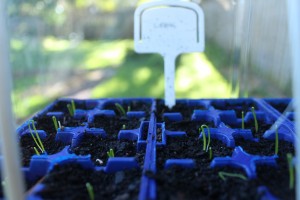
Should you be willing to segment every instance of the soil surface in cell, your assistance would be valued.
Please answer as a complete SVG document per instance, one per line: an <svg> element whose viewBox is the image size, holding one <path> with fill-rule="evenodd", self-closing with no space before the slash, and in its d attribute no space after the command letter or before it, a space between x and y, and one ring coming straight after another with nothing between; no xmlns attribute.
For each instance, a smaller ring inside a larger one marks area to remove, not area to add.
<svg viewBox="0 0 300 200"><path fill-rule="evenodd" d="M147 102L131 100L132 101L125 101L122 103L118 103L124 110L126 114L129 111L144 111L146 115L146 119L148 120L150 115L151 109L151 103L149 102ZM106 110L114 110L114 111L118 117L122 116L125 114L115 105L116 101L115 103L108 103L104 105L103 109Z"/></svg>
<svg viewBox="0 0 300 200"><path fill-rule="evenodd" d="M269 198L271 194L281 199L295 199L295 189L289 189L289 173L286 155L288 153L294 154L294 148L292 144L284 141L279 141L279 150L276 167L265 165L257 165L257 177L253 179L249 179L243 169L226 166L222 167L210 168L210 164L212 160L209 159L209 154L202 150L203 144L202 140L194 137L168 137L166 146L157 147L157 173L147 172L147 176L154 179L157 185L157 199L250 199L260 199L263 197ZM241 146L247 153L264 156L274 156L274 142L260 138L260 142L245 141L244 139L236 138L236 146ZM213 158L231 156L233 149L227 147L221 142L214 139L211 143ZM189 169L178 166L175 166L165 169L165 163L167 159L175 159L190 158L194 160L196 164L195 168ZM225 176L225 181L220 177L219 172L225 172L237 175L238 174L243 176L243 178Z"/></svg>
<svg viewBox="0 0 300 200"><path fill-rule="evenodd" d="M101 115L99 116L95 116L94 121L90 123L89 122L89 127L101 128L104 129L107 134L108 137L112 137L116 139L118 138L118 134L120 130L130 130L139 128L143 119L133 118L128 118L124 117L120 118L116 117L109 117Z"/></svg>
<svg viewBox="0 0 300 200"><path fill-rule="evenodd" d="M44 130L47 134L46 138L41 140L47 154L49 155L57 153L61 151L65 146L63 143L55 141L56 131L51 118L49 117L38 117L40 118L35 118L33 119L37 122L36 126L37 130ZM22 165L25 166L29 166L32 155L36 155L34 148L35 147L40 154L42 152L41 151L38 147L34 141L34 140L30 134L26 135L20 136L20 146L22 154ZM35 134L33 130L32 131L32 132L35 137Z"/></svg>
<svg viewBox="0 0 300 200"><path fill-rule="evenodd" d="M74 153L78 155L84 155L91 154L91 158L95 165L100 166L105 166L109 157L108 158L107 152L111 149L113 149L115 157L135 157L138 163L142 168L144 160L144 151L137 152L137 145L136 141L128 140L117 140L114 138L109 137L103 138L100 136L96 136L89 134L83 134L83 137L81 138L78 146L70 148L70 152Z"/></svg>
<svg viewBox="0 0 300 200"><path fill-rule="evenodd" d="M93 188L95 199L138 199L140 184L141 170L134 170L122 171L114 173L107 174L102 171L97 171L85 169L77 164L67 164L63 165L59 165L55 166L53 170L47 175L42 184L45 184L45 187L37 194L45 199L68 199L72 200L83 199L90 199L86 185L86 183L90 183Z"/></svg>
<svg viewBox="0 0 300 200"><path fill-rule="evenodd" d="M177 122L173 122L166 120L165 124L165 128L170 131L183 131L190 137L199 137L201 130L202 129L200 129L202 125L206 125L210 128L214 128L215 127L213 123L214 122L202 121L195 121L185 120Z"/></svg>
<svg viewBox="0 0 300 200"><path fill-rule="evenodd" d="M205 106L201 105L187 105L187 103L181 102L177 102L175 106L174 106L170 109L169 107L165 106L163 101L161 100L157 100L157 104L156 113L157 121L160 122L164 121L163 114L166 113L180 113L182 116L184 121L185 120L190 120L194 110L206 110Z"/></svg>
<svg viewBox="0 0 300 200"><path fill-rule="evenodd" d="M242 117L242 113L243 111L245 115L247 112L251 112L251 108L253 107L256 108L255 102L251 101L244 101L238 102L232 101L228 101L224 100L226 101L221 103L218 101L213 101L212 104L213 107L218 110L234 110L238 118L240 118Z"/></svg>

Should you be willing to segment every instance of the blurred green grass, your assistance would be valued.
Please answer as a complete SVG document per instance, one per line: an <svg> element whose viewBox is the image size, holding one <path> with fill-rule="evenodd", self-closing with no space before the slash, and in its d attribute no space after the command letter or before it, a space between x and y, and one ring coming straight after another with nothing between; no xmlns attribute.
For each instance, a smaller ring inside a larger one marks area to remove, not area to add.
<svg viewBox="0 0 300 200"><path fill-rule="evenodd" d="M162 98L164 94L163 60L161 56L156 54L136 54L133 49L133 40L93 41L72 41L59 39L51 37L48 37L40 40L20 39L12 39L11 44L11 61L13 69L14 84L13 99L14 110L18 121L22 121L51 102L55 99L65 95L66 94L55 93L46 95L33 89L38 85L45 85L45 82L53 84L58 79L60 75L65 74L62 77L72 76L72 72L76 70L84 70L89 71L110 68L115 69L115 75L107 80L90 89L92 98L120 97L149 97ZM229 81L217 71L218 67L227 63L228 59L224 58L224 52L214 44L206 43L206 52L202 53L183 54L176 60L176 98L217 98L230 96L230 88Z"/></svg>

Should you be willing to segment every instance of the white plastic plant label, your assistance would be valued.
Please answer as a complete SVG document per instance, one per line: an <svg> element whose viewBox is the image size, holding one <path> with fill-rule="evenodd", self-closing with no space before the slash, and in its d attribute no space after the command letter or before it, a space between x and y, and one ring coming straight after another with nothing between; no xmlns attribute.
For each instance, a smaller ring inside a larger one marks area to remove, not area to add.
<svg viewBox="0 0 300 200"><path fill-rule="evenodd" d="M144 4L143 4L136 9L134 19L134 33L135 51L139 53L160 53L164 58L165 88L165 104L170 108L175 105L175 90L174 86L175 74L175 61L177 56L182 53L197 52L202 52L204 49L204 15L202 9L196 4L191 2L178 0L165 0L161 1L156 1Z"/></svg>

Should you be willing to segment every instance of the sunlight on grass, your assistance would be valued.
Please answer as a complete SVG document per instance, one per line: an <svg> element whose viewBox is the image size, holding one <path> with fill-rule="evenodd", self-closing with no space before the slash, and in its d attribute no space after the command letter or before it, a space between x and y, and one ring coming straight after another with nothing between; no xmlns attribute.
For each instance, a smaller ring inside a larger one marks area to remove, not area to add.
<svg viewBox="0 0 300 200"><path fill-rule="evenodd" d="M18 121L23 120L29 116L32 115L43 107L50 103L50 102L54 100L54 98L45 98L45 96L41 95L35 95L24 97L22 99L22 97L17 95L13 95L12 100L13 98L13 105L14 112L18 119ZM20 97L22 100L23 101L20 101Z"/></svg>
<svg viewBox="0 0 300 200"><path fill-rule="evenodd" d="M86 59L83 63L83 68L87 69L104 68L102 67L112 66L116 66L121 64L125 58L127 49L131 47L131 49L133 45L132 41L126 40L121 40L123 41L105 42L101 44L100 44L98 48L94 51L88 54L87 58Z"/></svg>
<svg viewBox="0 0 300 200"><path fill-rule="evenodd" d="M229 92L230 86L229 84L216 69L213 65L207 58L204 54L195 53L193 54L186 54L181 57L179 66L176 73L176 91L177 97L182 98L197 98L199 97L212 98L229 97L230 93Z"/></svg>
<svg viewBox="0 0 300 200"><path fill-rule="evenodd" d="M28 91L37 86L43 88L52 83L63 80L69 76L74 70L79 69L88 70L108 67L117 66L124 62L128 49L133 49L133 40L87 41L85 40L77 43L67 40L59 39L52 37L47 37L42 40L39 40L35 38L26 38L22 40L16 39L11 39L11 61L14 77L14 89L13 93L14 101L14 107L15 113L18 119L22 119L35 112L40 109L44 105L51 102L56 96L54 93L53 96L45 97L32 94L28 95ZM122 83L122 87L117 87L117 89L125 91L127 90L126 83Z"/></svg>
<svg viewBox="0 0 300 200"><path fill-rule="evenodd" d="M71 47L70 41L66 40L62 40L62 39L59 40L55 38L52 37L48 37L43 40L43 48L48 51L64 51Z"/></svg>
<svg viewBox="0 0 300 200"><path fill-rule="evenodd" d="M24 46L23 42L19 40L14 39L10 41L10 43L11 47L15 50L20 50L25 47Z"/></svg>
<svg viewBox="0 0 300 200"><path fill-rule="evenodd" d="M48 91L51 89L50 85L62 80L72 74L72 70L92 70L101 68L114 67L114 71L115 75L95 87L91 88L93 98L120 97L147 97L164 98L164 73L163 60L161 56L157 54L136 54L133 49L133 40L95 41L82 41L75 45L70 41L47 37L41 42L37 40L33 42L29 39L23 41L14 39L11 40L12 56L12 64L15 76L13 96L14 102L14 109L18 119L25 119L51 102L61 94L53 94L45 96L42 95L33 88L43 88ZM208 54L210 59L204 54L197 53L181 55L177 60L176 75L176 98L219 98L229 97L229 84L219 72L216 67L221 61L222 56L216 57L216 52ZM30 58L31 62L24 62L24 60Z"/></svg>
<svg viewBox="0 0 300 200"><path fill-rule="evenodd" d="M163 65L162 63L158 66L148 62L151 56L151 54L148 60L139 60L135 62L134 60L129 60L122 65L116 76L102 84L98 85L93 91L93 97L153 97L162 98L164 95L164 88ZM176 82L175 80L176 94L176 98L214 98L218 97L220 98L229 97L229 84L216 69L204 54L195 53L193 54L186 54L181 56L179 60L179 65L176 71ZM134 58L138 59L139 54L134 57ZM148 55L143 55L144 59Z"/></svg>
<svg viewBox="0 0 300 200"><path fill-rule="evenodd" d="M148 81L149 78L151 78L151 74L152 74L150 69L148 68L150 67L143 66L145 67L138 68L135 73L134 75L133 73L133 80L135 84L143 84Z"/></svg>

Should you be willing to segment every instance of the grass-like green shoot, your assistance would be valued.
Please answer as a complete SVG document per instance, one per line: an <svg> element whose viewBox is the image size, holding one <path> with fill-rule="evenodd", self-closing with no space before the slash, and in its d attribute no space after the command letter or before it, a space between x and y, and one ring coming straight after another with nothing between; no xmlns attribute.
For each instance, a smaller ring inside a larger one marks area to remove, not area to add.
<svg viewBox="0 0 300 200"><path fill-rule="evenodd" d="M126 129L126 125L124 123L122 126L122 130L125 130Z"/></svg>
<svg viewBox="0 0 300 200"><path fill-rule="evenodd" d="M36 154L36 155L40 155L40 154L37 149L36 147L33 147Z"/></svg>
<svg viewBox="0 0 300 200"><path fill-rule="evenodd" d="M43 144L44 143L42 143L36 128L33 120L30 120L28 124L28 126L31 136L33 139L35 143L42 153L46 152L45 151ZM30 124L31 124L34 130L35 136L34 135L32 132L32 130L30 126Z"/></svg>
<svg viewBox="0 0 300 200"><path fill-rule="evenodd" d="M61 122L59 120L58 123L58 127L62 130Z"/></svg>
<svg viewBox="0 0 300 200"><path fill-rule="evenodd" d="M251 107L251 110L253 115L255 126L255 130L257 134L258 131L258 123L256 115L255 108L253 107Z"/></svg>
<svg viewBox="0 0 300 200"><path fill-rule="evenodd" d="M74 115L75 113L76 108L74 100L71 100L71 105Z"/></svg>
<svg viewBox="0 0 300 200"><path fill-rule="evenodd" d="M278 154L279 146L278 132L278 128L276 124L275 131L275 155L277 155Z"/></svg>
<svg viewBox="0 0 300 200"><path fill-rule="evenodd" d="M206 147L206 136L203 132L202 136L203 142L203 151L205 151ZM202 125L200 129L199 127L199 131L200 133L204 131L203 130Z"/></svg>
<svg viewBox="0 0 300 200"><path fill-rule="evenodd" d="M115 150L111 149L107 152L108 157L110 158L114 157L114 151Z"/></svg>
<svg viewBox="0 0 300 200"><path fill-rule="evenodd" d="M212 160L212 156L213 156L212 152L212 148L210 146L209 148L209 160Z"/></svg>
<svg viewBox="0 0 300 200"><path fill-rule="evenodd" d="M289 170L289 189L293 189L294 187L294 170L293 161L293 157L291 153L287 153L287 159Z"/></svg>
<svg viewBox="0 0 300 200"><path fill-rule="evenodd" d="M244 118L244 111L241 112L242 118L242 129L245 129Z"/></svg>
<svg viewBox="0 0 300 200"><path fill-rule="evenodd" d="M203 139L203 150L207 152L210 144L210 130L208 126L204 124L204 125L201 126L201 128ZM206 128L208 132L208 140L206 145L206 135L204 129L205 128Z"/></svg>
<svg viewBox="0 0 300 200"><path fill-rule="evenodd" d="M71 104L67 104L67 106L70 116L72 116L73 117L75 113L75 111L73 109Z"/></svg>
<svg viewBox="0 0 300 200"><path fill-rule="evenodd" d="M118 103L115 103L115 106L120 114L122 115L120 116L125 116L126 114L126 112L122 105Z"/></svg>
<svg viewBox="0 0 300 200"><path fill-rule="evenodd" d="M232 173L221 171L217 173L219 174L218 175L224 182L226 179L226 177L230 177L239 178L246 181L247 179L244 175L235 173Z"/></svg>
<svg viewBox="0 0 300 200"><path fill-rule="evenodd" d="M129 106L131 105L127 106L127 112L130 112L131 110L131 106Z"/></svg>
<svg viewBox="0 0 300 200"><path fill-rule="evenodd" d="M52 120L54 124L56 131L58 130L58 124L57 120L55 116L52 116Z"/></svg>
<svg viewBox="0 0 300 200"><path fill-rule="evenodd" d="M89 198L90 200L94 200L95 199L93 186L88 182L86 184L86 188L88 192Z"/></svg>

